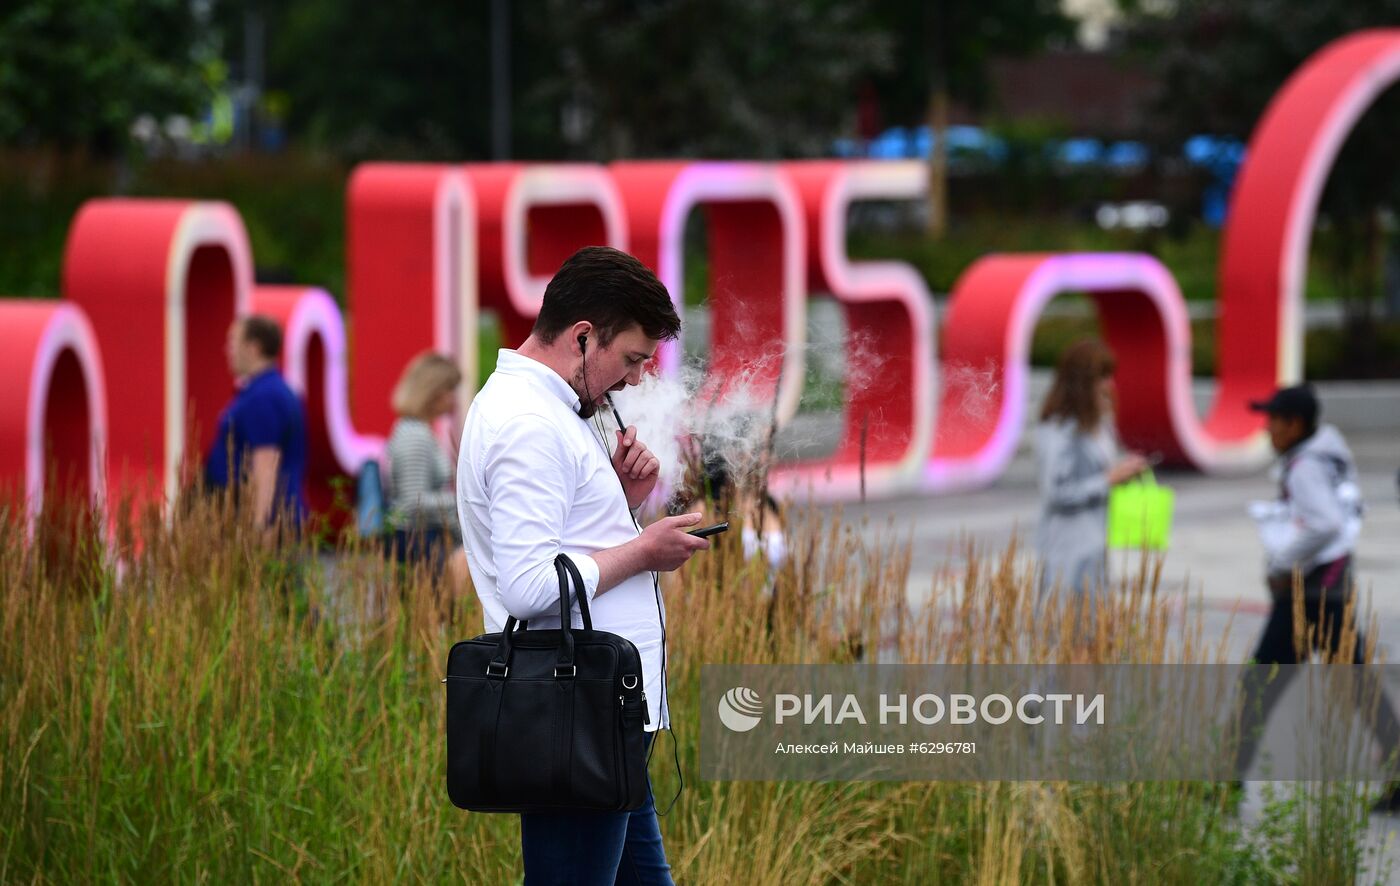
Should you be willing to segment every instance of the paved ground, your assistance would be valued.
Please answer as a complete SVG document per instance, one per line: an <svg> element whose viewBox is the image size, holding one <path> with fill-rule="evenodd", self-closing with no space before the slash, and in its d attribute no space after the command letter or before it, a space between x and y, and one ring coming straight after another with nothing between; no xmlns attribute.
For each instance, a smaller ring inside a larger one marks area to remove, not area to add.
<svg viewBox="0 0 1400 886"><path fill-rule="evenodd" d="M1245 477L1217 478L1194 472L1158 472L1158 480L1177 491L1172 546L1165 563L1163 591L1183 598L1183 604L1203 613L1216 636L1224 636L1231 613L1236 624L1228 630L1228 647L1239 661L1247 657L1268 609L1261 554L1253 523L1244 511L1248 500L1273 497L1275 486L1264 472ZM910 593L917 600L925 594L934 572L960 560L960 539L971 538L994 550L1004 547L1015 533L1028 540L1034 528L1038 506L1033 464L1028 452L1021 453L995 487L978 492L938 497L911 497L843 506L846 515L856 519L869 516L871 527L884 527L890 519L910 530L914 541ZM1396 473L1400 466L1400 433L1371 432L1350 434L1368 510L1356 560L1358 578L1379 621L1381 651L1388 661L1400 662L1400 500L1397 496Z"/></svg>
<svg viewBox="0 0 1400 886"><path fill-rule="evenodd" d="M1250 499L1273 497L1275 487L1264 472L1244 477L1220 478L1184 473L1159 473L1159 480L1177 490L1172 544L1165 566L1163 591L1179 597L1185 612L1201 615L1207 640L1224 639L1229 661L1247 660L1268 611L1268 595L1263 585L1262 560L1253 524L1244 511ZM994 488L974 493L933 498L913 497L844 506L847 518L869 517L871 527L884 527L890 517L913 532L913 560L909 594L915 600L925 597L934 572L960 560L959 540L968 537L999 551L1017 532L1028 538L1033 530L1037 505L1034 468L1029 452L1023 451ZM1396 473L1400 465L1400 433L1371 431L1348 434L1356 456L1368 512L1357 554L1357 573L1379 627L1378 650L1385 661L1400 662L1400 502L1397 498ZM1382 868L1389 866L1391 882L1400 882L1400 817L1372 816L1369 840ZM1258 822L1264 806L1265 782L1250 782L1241 812L1244 823ZM1276 782L1274 789L1289 791L1293 786ZM1375 882L1376 873L1362 882Z"/></svg>

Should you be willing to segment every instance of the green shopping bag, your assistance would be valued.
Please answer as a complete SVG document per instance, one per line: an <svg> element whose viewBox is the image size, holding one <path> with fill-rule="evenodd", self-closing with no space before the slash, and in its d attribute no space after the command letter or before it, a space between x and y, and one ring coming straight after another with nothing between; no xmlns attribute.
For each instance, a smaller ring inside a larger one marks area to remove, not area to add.
<svg viewBox="0 0 1400 886"><path fill-rule="evenodd" d="M1108 504L1107 543L1109 547L1165 551L1169 546L1171 525L1175 494L1171 488L1157 485L1154 474L1148 469L1136 479L1117 485L1110 492Z"/></svg>

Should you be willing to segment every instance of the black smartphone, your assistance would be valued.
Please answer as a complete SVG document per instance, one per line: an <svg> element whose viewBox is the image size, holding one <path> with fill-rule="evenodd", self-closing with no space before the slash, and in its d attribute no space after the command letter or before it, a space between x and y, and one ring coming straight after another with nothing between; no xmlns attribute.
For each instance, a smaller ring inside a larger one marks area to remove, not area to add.
<svg viewBox="0 0 1400 886"><path fill-rule="evenodd" d="M707 538L716 534L727 531L729 524L727 521L688 531L689 534L701 538Z"/></svg>

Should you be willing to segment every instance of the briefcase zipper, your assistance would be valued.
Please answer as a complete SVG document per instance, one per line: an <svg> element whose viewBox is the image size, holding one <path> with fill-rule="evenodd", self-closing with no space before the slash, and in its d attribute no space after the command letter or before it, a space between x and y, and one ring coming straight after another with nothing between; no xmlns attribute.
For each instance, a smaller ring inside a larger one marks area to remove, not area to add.
<svg viewBox="0 0 1400 886"><path fill-rule="evenodd" d="M641 713L644 725L650 725L649 709L646 704L646 697L644 692L642 692L638 703L641 708ZM621 714L625 721L627 714L627 700L625 696L621 695L618 696Z"/></svg>
<svg viewBox="0 0 1400 886"><path fill-rule="evenodd" d="M649 711L646 705L645 695L643 692L638 703L641 708L641 713L644 725L650 725ZM619 695L618 697L622 716L625 722L627 715L627 700L625 696Z"/></svg>
<svg viewBox="0 0 1400 886"><path fill-rule="evenodd" d="M625 696L618 695L619 702L618 727L620 731L619 739L614 746L615 752L615 759L618 764L618 774L621 785L621 793L620 797L622 804L626 804L631 795L628 773L629 762L625 735L627 731L627 719L626 700Z"/></svg>

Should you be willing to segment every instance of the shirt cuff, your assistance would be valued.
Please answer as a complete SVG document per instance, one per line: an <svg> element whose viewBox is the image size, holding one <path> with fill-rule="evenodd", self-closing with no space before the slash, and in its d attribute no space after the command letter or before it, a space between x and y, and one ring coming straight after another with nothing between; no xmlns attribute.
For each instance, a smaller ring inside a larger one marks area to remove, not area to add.
<svg viewBox="0 0 1400 886"><path fill-rule="evenodd" d="M584 590L587 600L591 602L596 595L600 577L600 571L596 562L592 557L582 554L568 554L569 559L573 562L583 580Z"/></svg>

